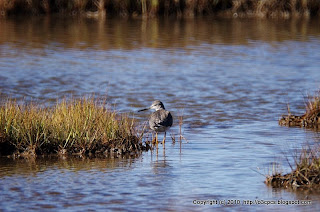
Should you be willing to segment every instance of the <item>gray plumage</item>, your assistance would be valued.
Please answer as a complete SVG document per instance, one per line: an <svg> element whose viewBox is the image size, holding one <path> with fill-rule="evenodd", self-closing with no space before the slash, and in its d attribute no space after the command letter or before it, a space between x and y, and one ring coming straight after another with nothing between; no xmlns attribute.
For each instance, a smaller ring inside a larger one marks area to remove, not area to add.
<svg viewBox="0 0 320 212"><path fill-rule="evenodd" d="M166 131L166 129L172 126L173 120L172 116L170 112L165 110L166 109L161 109L152 113L149 120L149 125L151 129L157 132L162 132Z"/></svg>
<svg viewBox="0 0 320 212"><path fill-rule="evenodd" d="M151 109L152 109L156 110L150 115L149 122L150 129L151 129L156 132L156 140L157 138L157 133L160 132L165 132L164 139L165 142L166 130L172 126L173 122L173 118L170 112L166 110L162 102L158 100L155 100L149 108L143 109L138 111L138 112Z"/></svg>

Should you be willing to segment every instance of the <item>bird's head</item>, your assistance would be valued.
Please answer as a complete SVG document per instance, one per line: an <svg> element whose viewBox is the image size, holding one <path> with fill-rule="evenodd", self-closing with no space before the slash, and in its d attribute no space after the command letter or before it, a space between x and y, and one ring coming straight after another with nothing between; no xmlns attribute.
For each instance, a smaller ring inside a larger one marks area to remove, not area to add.
<svg viewBox="0 0 320 212"><path fill-rule="evenodd" d="M158 100L154 100L156 101L153 101L152 106L151 104L150 109L152 109L156 110L156 111L161 109L165 109L165 108L162 102Z"/></svg>
<svg viewBox="0 0 320 212"><path fill-rule="evenodd" d="M154 100L156 101L153 101L152 105L148 108L142 109L137 112L139 112L151 109L154 109L156 111L161 109L165 109L165 108L162 102L158 100Z"/></svg>

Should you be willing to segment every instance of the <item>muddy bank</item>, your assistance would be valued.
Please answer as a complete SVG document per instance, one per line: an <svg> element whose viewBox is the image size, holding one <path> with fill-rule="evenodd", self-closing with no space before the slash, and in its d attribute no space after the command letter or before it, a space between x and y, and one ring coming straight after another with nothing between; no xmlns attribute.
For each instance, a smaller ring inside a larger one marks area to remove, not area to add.
<svg viewBox="0 0 320 212"><path fill-rule="evenodd" d="M277 174L270 176L268 176L265 182L266 184L271 186L275 188L320 188L320 175L319 170L312 169L310 170L305 170L301 172L301 170L295 170L291 173L285 174L286 175Z"/></svg>
<svg viewBox="0 0 320 212"><path fill-rule="evenodd" d="M320 113L316 113L318 114L314 114L311 116L304 115L300 116L292 115L288 115L282 116L279 120L279 124L280 126L297 127L301 127L310 128L319 129L320 125Z"/></svg>

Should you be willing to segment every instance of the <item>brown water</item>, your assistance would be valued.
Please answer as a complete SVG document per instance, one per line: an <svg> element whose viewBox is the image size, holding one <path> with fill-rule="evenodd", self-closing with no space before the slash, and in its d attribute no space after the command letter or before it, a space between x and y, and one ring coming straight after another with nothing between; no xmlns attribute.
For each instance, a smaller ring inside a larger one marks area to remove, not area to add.
<svg viewBox="0 0 320 212"><path fill-rule="evenodd" d="M103 211L107 209L137 211L151 210L198 211L219 209L229 211L281 210L298 211L316 211L320 209L320 196L314 193L273 189L264 184L265 177L257 173L268 174L274 162L281 165L283 172L291 171L286 159L293 163L292 156L307 142L311 144L319 142L319 133L296 128L279 127L277 123L278 118L286 112L286 102L290 103L291 111L300 114L304 110L303 95L318 90L320 83L320 21L300 21L217 19L191 19L183 20L169 19L135 20L113 19L106 21L34 17L0 20L0 96L9 96L26 101L37 101L51 105L57 99L72 95L76 97L90 94L107 95L110 105L121 112L132 112L142 123L147 117L147 113L137 114L137 110L149 105L155 99L160 99L174 115L175 121L170 133L178 134L177 115L184 113L183 133L189 142L183 141L181 149L179 143L173 144L168 139L164 152L161 145L158 153L148 152L137 158L109 159L76 159L40 158L33 161L0 159L0 211L41 211L45 210L78 211L88 210ZM312 205L244 205L244 200L312 200ZM193 200L241 201L239 205L196 205Z"/></svg>

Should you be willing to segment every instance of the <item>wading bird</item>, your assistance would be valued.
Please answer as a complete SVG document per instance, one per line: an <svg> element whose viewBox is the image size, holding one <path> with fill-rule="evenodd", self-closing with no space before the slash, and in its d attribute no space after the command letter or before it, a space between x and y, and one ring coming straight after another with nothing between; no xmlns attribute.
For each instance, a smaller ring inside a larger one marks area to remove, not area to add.
<svg viewBox="0 0 320 212"><path fill-rule="evenodd" d="M166 136L166 130L172 126L173 120L171 113L169 111L165 110L165 108L162 102L158 100L155 100L149 108L147 108L137 111L139 112L151 109L152 109L156 110L150 115L149 122L150 129L156 132L156 136L155 139L157 144L158 144L158 140L157 135L158 137L158 132L164 132L163 144L165 142Z"/></svg>

